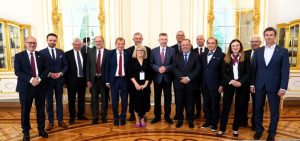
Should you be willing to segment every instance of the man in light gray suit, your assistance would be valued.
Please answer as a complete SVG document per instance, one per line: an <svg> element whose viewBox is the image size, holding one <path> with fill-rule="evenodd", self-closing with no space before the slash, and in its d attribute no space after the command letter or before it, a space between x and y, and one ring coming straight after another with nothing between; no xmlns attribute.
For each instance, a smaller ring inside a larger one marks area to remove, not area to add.
<svg viewBox="0 0 300 141"><path fill-rule="evenodd" d="M101 111L101 115L102 123L106 123L107 122L106 115L107 117L108 99L108 95L105 90L106 89L105 80L105 68L106 56L108 52L108 50L103 47L104 45L104 40L102 36L96 36L94 40L95 44L95 47L90 50L87 55L87 65L86 72L87 86L90 88L91 92L91 98L92 118L92 124L98 124L99 114L99 95L101 95L101 104L102 102Z"/></svg>

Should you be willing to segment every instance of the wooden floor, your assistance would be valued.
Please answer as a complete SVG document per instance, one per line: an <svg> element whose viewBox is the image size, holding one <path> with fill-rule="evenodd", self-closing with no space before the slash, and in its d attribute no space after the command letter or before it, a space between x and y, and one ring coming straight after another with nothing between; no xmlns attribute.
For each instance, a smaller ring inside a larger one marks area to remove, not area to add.
<svg viewBox="0 0 300 141"><path fill-rule="evenodd" d="M206 129L199 128L203 123L203 115L200 121L195 121L195 129L189 129L187 123L184 123L183 127L179 129L175 127L176 122L172 125L167 124L164 120L156 124L148 124L153 117L153 110L147 115L148 119L146 128L135 128L135 122L127 122L126 126L118 127L113 126L113 123L111 109L108 115L108 123L104 124L92 125L90 120L86 121L82 121L76 120L76 124L71 126L67 129L58 128L56 121L55 129L49 132L49 138L45 139L38 137L35 113L33 109L31 116L31 123L32 129L30 132L31 139L37 141L43 140L64 141L73 141L77 140L86 141L94 140L105 141L189 141L206 140L204 141L213 140L252 140L254 132L249 128L240 128L240 134L238 138L233 138L231 129L232 121L232 113L230 116L226 135L220 138L216 137L216 133ZM278 127L276 139L279 140L300 140L300 106L285 106L281 113L280 121ZM22 136L20 124L20 108L0 108L0 140L21 140ZM265 132L264 133L262 139L266 139L267 135L267 129L269 122L269 112L266 110L264 121ZM68 112L65 112L65 122L68 123ZM90 118L90 113L86 115ZM46 125L49 123L46 120Z"/></svg>

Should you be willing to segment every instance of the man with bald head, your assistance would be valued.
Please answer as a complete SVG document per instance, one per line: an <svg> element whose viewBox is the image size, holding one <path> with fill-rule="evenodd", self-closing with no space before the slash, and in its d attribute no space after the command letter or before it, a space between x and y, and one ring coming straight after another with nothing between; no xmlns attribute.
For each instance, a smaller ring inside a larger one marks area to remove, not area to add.
<svg viewBox="0 0 300 141"><path fill-rule="evenodd" d="M87 85L90 88L91 96L92 120L92 124L98 124L99 114L99 97L101 94L101 104L102 102L101 111L101 115L102 123L106 123L107 122L106 115L107 117L108 99L105 89L106 89L105 80L105 66L106 58L108 51L108 50L104 48L104 38L101 36L96 36L94 39L94 47L88 52L87 57L86 77Z"/></svg>
<svg viewBox="0 0 300 141"><path fill-rule="evenodd" d="M70 117L69 122L70 125L75 124L75 121L76 115L79 120L85 120L87 119L84 115L85 100L86 82L86 68L86 58L85 53L81 52L82 43L80 38L75 38L73 41L72 46L73 44L73 49L70 50L65 53L66 59L68 63L68 69L65 76L66 80L67 88L68 92L69 108ZM76 95L77 93L78 101L78 112L76 113L75 103L76 101Z"/></svg>
<svg viewBox="0 0 300 141"><path fill-rule="evenodd" d="M262 38L258 35L252 35L250 41L251 47L252 48L246 51L245 52L245 58L248 59L251 63L252 65L252 59L254 52L254 50L260 47L262 42L261 39ZM248 103L250 99L250 95L248 95L245 102L242 103L246 104L242 107L244 107L241 117L242 116L241 126L247 127L248 123L248 116L247 118L248 112ZM255 122L255 115L254 117L255 109L255 93L251 93L252 107L252 116L251 118L252 130L254 130L256 129ZM250 79L249 82L250 84ZM248 85L250 85L249 83Z"/></svg>
<svg viewBox="0 0 300 141"><path fill-rule="evenodd" d="M37 116L38 130L39 136L42 136L44 138L48 138L48 134L44 131L45 125L45 95L44 91L46 90L47 85L45 80L46 80L48 73L47 65L46 63L46 59L40 52L36 51L37 43L35 37L30 36L26 40L25 45L27 49L15 55L14 66L15 73L17 77L17 84L16 91L19 92L19 97L21 105L21 124L23 136L23 141L29 141L30 139L29 130L31 129L30 124L30 112L32 105L33 100L35 100L35 104Z"/></svg>

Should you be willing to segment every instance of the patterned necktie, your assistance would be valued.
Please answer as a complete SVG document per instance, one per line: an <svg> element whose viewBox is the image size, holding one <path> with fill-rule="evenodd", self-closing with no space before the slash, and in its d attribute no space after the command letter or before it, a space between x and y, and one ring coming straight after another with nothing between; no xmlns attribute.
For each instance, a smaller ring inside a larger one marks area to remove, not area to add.
<svg viewBox="0 0 300 141"><path fill-rule="evenodd" d="M239 54L236 55L232 54L232 61L234 65L238 63L238 60Z"/></svg>
<svg viewBox="0 0 300 141"><path fill-rule="evenodd" d="M161 57L162 64L164 64L165 55L164 52L165 48L162 48Z"/></svg>
<svg viewBox="0 0 300 141"><path fill-rule="evenodd" d="M32 70L32 76L35 77L36 77L36 67L33 54L34 53L30 53L31 57L30 61Z"/></svg>
<svg viewBox="0 0 300 141"><path fill-rule="evenodd" d="M122 51L120 51L119 62L119 67L118 74L121 78L122 74Z"/></svg>
<svg viewBox="0 0 300 141"><path fill-rule="evenodd" d="M99 76L101 72L101 51L99 48L98 55L96 65L97 65L96 68L96 72Z"/></svg>
<svg viewBox="0 0 300 141"><path fill-rule="evenodd" d="M77 59L78 67L79 71L78 69L79 73L79 76L82 77L83 75L83 68L81 62L79 51L77 51Z"/></svg>
<svg viewBox="0 0 300 141"><path fill-rule="evenodd" d="M208 54L208 56L213 55L214 52L210 51Z"/></svg>

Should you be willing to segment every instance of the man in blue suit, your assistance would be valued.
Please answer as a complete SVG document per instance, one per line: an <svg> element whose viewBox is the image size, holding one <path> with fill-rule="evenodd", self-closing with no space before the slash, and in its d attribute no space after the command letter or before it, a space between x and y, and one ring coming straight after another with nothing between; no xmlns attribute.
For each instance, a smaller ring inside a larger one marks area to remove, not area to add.
<svg viewBox="0 0 300 141"><path fill-rule="evenodd" d="M260 139L262 135L264 129L262 125L263 121L263 118L265 99L267 95L268 99L270 110L270 114L271 120L269 125L268 136L267 140L274 140L278 123L279 117L279 113L280 97L285 95L288 86L289 74L289 60L288 50L282 47L277 46L275 42L276 38L276 31L273 27L269 27L264 30L265 46L260 48L257 48L254 53L252 67L252 71L250 91L256 95L255 98L256 102L255 109L255 118L256 132L254 136L256 140Z"/></svg>
<svg viewBox="0 0 300 141"><path fill-rule="evenodd" d="M151 121L151 124L158 123L161 119L161 101L162 89L164 93L164 109L165 113L164 115L165 121L169 123L169 124L173 124L173 122L170 117L171 109L171 103L172 99L171 92L171 87L173 79L172 76L172 69L173 59L175 55L175 51L174 49L167 46L168 38L166 37L168 37L166 33L160 33L159 36L159 40L160 46L153 49L152 48L151 54L151 58L150 60L151 66L154 71L153 75L154 87L154 98L155 102L154 109L155 118Z"/></svg>
<svg viewBox="0 0 300 141"><path fill-rule="evenodd" d="M68 68L67 62L63 51L57 48L56 47L57 35L53 33L48 33L47 38L48 47L40 51L46 58L49 66L48 65L48 70L49 72L47 80L49 83L49 85L46 92L47 109L49 124L45 130L50 131L53 127L54 129L54 121L53 102L53 91L55 92L56 104L56 113L59 127L66 128L67 128L67 126L63 121L63 104L62 100L63 94L64 76L63 76L66 72Z"/></svg>
<svg viewBox="0 0 300 141"><path fill-rule="evenodd" d="M19 97L21 105L21 124L23 136L23 141L29 141L30 139L29 131L31 127L30 126L30 112L32 105L33 99L35 99L35 103L37 116L38 130L39 136L43 136L42 137L47 139L48 135L44 130L45 126L45 113L44 109L45 105L45 96L43 92L47 86L46 82L46 78L48 74L47 66L45 62L45 59L40 52L35 51L37 45L36 38L32 37L28 37L26 40L26 50L19 53L15 55L14 66L15 73L17 77L17 84L16 91L19 92Z"/></svg>
<svg viewBox="0 0 300 141"><path fill-rule="evenodd" d="M125 39L121 37L118 37L115 42L116 48L117 49L113 50L107 55L105 73L105 80L106 84L111 90L112 105L113 109L114 126L124 126L126 123L126 116L128 100L128 92L127 77L128 69L129 57L127 53L124 49L125 43ZM122 104L122 108L121 115L119 115L118 111L119 95L121 98Z"/></svg>

